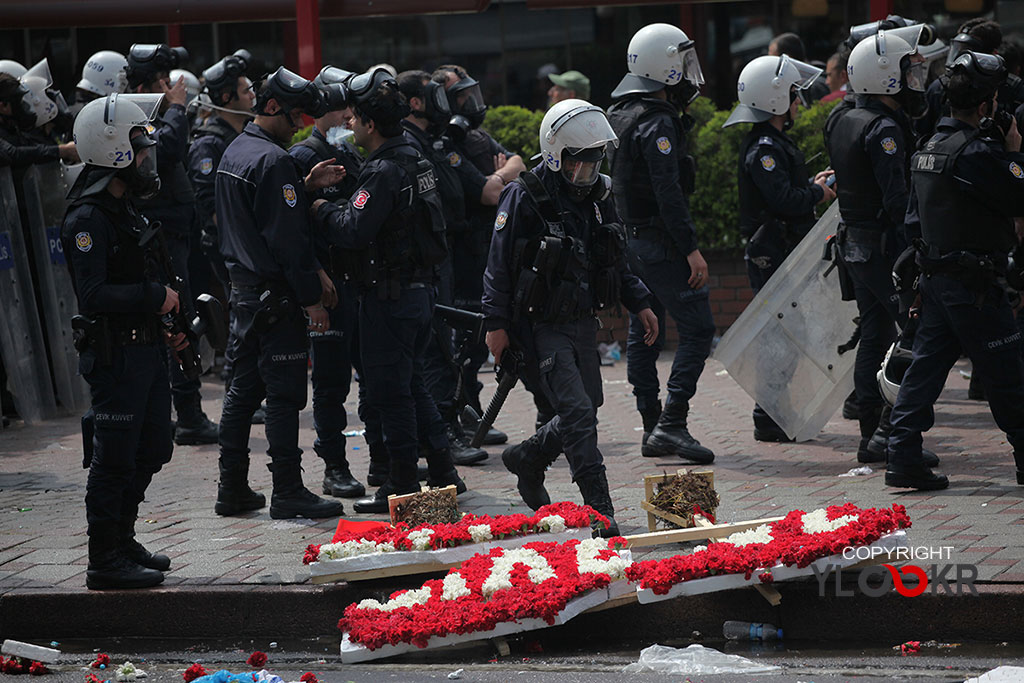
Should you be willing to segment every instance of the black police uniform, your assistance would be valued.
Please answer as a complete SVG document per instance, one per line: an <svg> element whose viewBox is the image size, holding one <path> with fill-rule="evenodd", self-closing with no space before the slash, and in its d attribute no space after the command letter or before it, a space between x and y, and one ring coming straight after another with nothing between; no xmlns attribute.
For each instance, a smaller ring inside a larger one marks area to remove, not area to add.
<svg viewBox="0 0 1024 683"><path fill-rule="evenodd" d="M192 131L192 140L187 157L188 177L195 194L196 219L199 226L202 252L210 263L214 273L227 292L230 284L223 258L219 250L215 205L215 188L216 172L223 154L227 147L239 134L235 128L222 118L213 113L203 124Z"/></svg>
<svg viewBox="0 0 1024 683"><path fill-rule="evenodd" d="M894 260L907 243L903 225L908 199L909 156L914 146L909 118L901 111L893 110L873 96L859 99L856 108L845 113L836 123L828 140L830 158L836 174L837 191L842 221L838 231L840 256L852 281L859 312L861 336L857 351L854 375L860 418L861 442L857 457L863 463L884 460L884 439L869 451L869 443L877 428L886 433L888 424L883 415L883 402L875 376L887 349L895 337L899 310L891 273Z"/></svg>
<svg viewBox="0 0 1024 683"><path fill-rule="evenodd" d="M687 197L693 191L694 166L686 151L686 135L693 122L689 116L681 117L672 104L650 96L628 96L610 107L608 117L620 143L617 151L609 147L615 205L627 231L630 266L653 294L652 308L659 320L659 338L653 346L645 345L643 325L635 315L631 317L627 348L627 375L643 420L645 437L659 424L692 445L682 450L672 449L685 457L710 463L713 454L695 442L686 430L688 407L710 351L715 330L706 282L694 289L688 283L691 273L686 257L697 248L696 229L690 214ZM675 320L679 341L667 383L668 395L665 416L661 418L660 387L656 364L664 345L666 312Z"/></svg>
<svg viewBox="0 0 1024 683"><path fill-rule="evenodd" d="M156 121L151 134L157 141L156 149L161 188L154 198L138 201L139 209L151 223L159 220L173 269L180 282L181 303L188 316L193 316L193 300L190 285L188 264L195 217L195 195L190 184L186 165L189 142L189 122L184 105L172 104ZM190 380L183 375L177 363L171 362L171 388L173 401L178 420L175 438L178 444L214 443L216 439L216 426L208 420L201 407L200 382L198 378Z"/></svg>
<svg viewBox="0 0 1024 683"><path fill-rule="evenodd" d="M936 131L937 122L942 118L950 116L950 108L940 79L935 79L928 87L926 91L926 97L928 104L928 110L924 116L914 121L914 129L919 137L925 139L930 138ZM997 100L1000 108L1016 115L1019 124L1024 117L1024 80L1014 74L1007 74L1006 81L998 87Z"/></svg>
<svg viewBox="0 0 1024 683"><path fill-rule="evenodd" d="M225 151L217 171L215 196L221 247L232 283L233 335L228 351L233 363L233 378L223 404L220 437L220 462L221 484L217 512L224 515L262 507L262 497L249 491L247 483L250 421L265 396L266 400L266 432L274 489L270 512L272 517L290 517L299 514L327 516L341 512L341 504L328 504L307 491L302 484L298 440L298 415L306 403L306 371L308 360L307 326L301 307L317 304L322 294L313 247L307 197L296 161L265 130L250 122Z"/></svg>
<svg viewBox="0 0 1024 683"><path fill-rule="evenodd" d="M338 295L338 304L329 311L330 329L325 332L310 332L311 345L313 404L313 419L317 437L314 442L314 450L325 462L324 493L357 498L365 493L364 486L353 481L346 457L346 440L347 414L344 406L351 384L353 362L358 366L358 347L356 343L357 305L355 289L347 284L342 273L336 272L326 238L319 230L313 233L314 251L318 262L331 278ZM362 159L354 149L329 144L321 131L315 125L309 138L289 148L289 153L298 163L300 172L304 177L318 163L332 158L346 169L346 174L340 183L319 189L313 196L337 203L347 202L357 188ZM379 434L379 425L375 430L367 426L368 432Z"/></svg>
<svg viewBox="0 0 1024 683"><path fill-rule="evenodd" d="M424 383L422 375L423 357L431 337L435 279L434 267L423 264L422 240L444 239L443 217L432 168L400 135L388 139L366 159L359 177L359 188L345 208L329 203L321 205L315 219L326 232L330 243L349 253L349 275L360 287L358 328L360 352L367 402L380 416L385 446L390 459L388 479L373 497L356 502L357 513L387 511L387 494L418 491L416 463L420 444L426 451L430 485L455 484L461 492L466 490L452 463L444 424Z"/></svg>
<svg viewBox="0 0 1024 683"><path fill-rule="evenodd" d="M165 286L156 281L139 240L147 224L129 200L115 198L106 191L72 202L65 217L62 232L63 247L74 284L81 315L93 321L88 334L75 344L80 350L80 372L91 387L92 455L84 464L89 470L86 492L90 569L121 575L122 581L106 582L102 576L87 575L89 588L130 587L136 582L151 586L163 579L151 570L170 566L166 556L153 557L134 541L134 525L152 477L171 459L170 394L167 365L167 349L158 313L165 300ZM124 557L150 568L149 572L125 563Z"/></svg>
<svg viewBox="0 0 1024 683"><path fill-rule="evenodd" d="M56 144L28 140L17 127L5 117L0 117L0 166L22 167L37 164L43 164L60 160L60 150Z"/></svg>
<svg viewBox="0 0 1024 683"><path fill-rule="evenodd" d="M1005 289L1004 275L1009 251L1017 246L1013 217L1024 216L1024 154L1006 151L1002 141L983 136L980 130L954 118L945 117L939 120L936 133L912 159L912 195L906 219L909 235L923 239L918 258L922 273L920 278L921 316L914 343L912 363L904 376L891 417L893 429L888 441L889 461L886 484L912 487L921 473L921 434L934 426L933 406L942 391L950 368L965 351L981 379L996 423L1005 433L1014 450L1018 483L1024 484L1024 370L1020 354L1021 339Z"/></svg>
<svg viewBox="0 0 1024 683"><path fill-rule="evenodd" d="M755 293L760 290L814 223L814 206L824 197L824 190L809 180L803 154L787 135L768 122L753 124L740 147L738 178L741 233L748 238L745 258L750 285ZM755 403L753 415L755 437L764 440L787 440L786 436L770 416Z"/></svg>
<svg viewBox="0 0 1024 683"><path fill-rule="evenodd" d="M483 308L489 330L504 329L526 355L526 376L544 392L557 414L522 445L505 450L505 465L520 477L520 490L533 509L548 502L543 491L544 470L564 450L572 476L587 503L609 518L612 512L602 455L598 448L597 410L604 401L596 336L599 325L595 310L622 302L634 314L650 306L650 292L625 264L624 238L611 199L572 201L559 172L550 170L542 163L505 188L501 194L483 284ZM540 268L535 279L531 270L538 264L533 254L559 248L562 256ZM548 249L537 248L543 239Z"/></svg>

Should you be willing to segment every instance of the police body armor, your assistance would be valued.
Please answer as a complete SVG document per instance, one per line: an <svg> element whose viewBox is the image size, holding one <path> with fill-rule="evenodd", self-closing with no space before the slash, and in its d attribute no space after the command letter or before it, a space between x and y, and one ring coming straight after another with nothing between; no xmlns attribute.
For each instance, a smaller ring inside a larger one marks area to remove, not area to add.
<svg viewBox="0 0 1024 683"><path fill-rule="evenodd" d="M225 143L225 147L232 142L239 133L229 124L221 118L217 116L211 116L200 126L194 129L191 136L192 142L209 135L219 138Z"/></svg>
<svg viewBox="0 0 1024 683"><path fill-rule="evenodd" d="M764 198L748 173L740 172L738 182L740 203L739 208L741 233L748 238L769 222L777 222L786 245L796 244L815 222L813 211L804 216L776 216L772 214ZM795 187L805 186L808 178L804 154L790 140L780 137L760 135L756 128L748 133L740 148L740 165L744 167L751 148L764 144L768 144L781 151L788 158L790 183Z"/></svg>
<svg viewBox="0 0 1024 683"><path fill-rule="evenodd" d="M566 323L586 317L618 301L620 282L616 264L624 252L625 239L621 224L603 224L599 209L592 199L595 220L589 225L590 240L566 235L561 216L543 183L533 171L525 171L515 180L524 190L529 202L545 226L542 234L517 239L514 245L512 270L517 275L513 291L513 323L525 318L535 322Z"/></svg>
<svg viewBox="0 0 1024 683"><path fill-rule="evenodd" d="M836 121L829 138L829 153L832 166L836 173L839 205L843 221L847 223L872 223L877 225L876 229L883 230L879 222L884 214L882 190L875 179L871 160L864 148L862 142L869 127L877 120L887 115L881 112L863 108L849 109Z"/></svg>
<svg viewBox="0 0 1024 683"><path fill-rule="evenodd" d="M151 199L138 201L139 210L164 208L181 204L193 205L195 201L195 195L188 177L186 166L182 160L164 164L160 162L160 158L158 155L158 171L161 182L160 190L156 196Z"/></svg>
<svg viewBox="0 0 1024 683"><path fill-rule="evenodd" d="M922 237L928 248L929 256L943 256L955 252L965 251L977 254L1007 254L1016 244L1012 220L961 190L960 183L954 176L956 161L965 148L980 136L980 130L960 130L945 139L929 141L923 150L912 156L911 171L918 200Z"/></svg>
<svg viewBox="0 0 1024 683"><path fill-rule="evenodd" d="M695 189L695 164L692 156L684 154L687 134L692 125L692 118L687 116L681 117L673 106L663 101L651 98L632 97L615 104L608 110L608 119L620 143L619 149L610 143L606 149L612 176L612 190L620 217L630 226L647 226L662 227L657 204L652 195L652 184L647 165L643 163L635 163L632 136L638 125L651 115L660 112L668 113L676 127L680 143L684 148L676 152L679 163L680 182L684 195L691 195Z"/></svg>
<svg viewBox="0 0 1024 683"><path fill-rule="evenodd" d="M330 144L316 136L312 134L297 144L309 148L314 151L320 160L335 159L346 169L346 174L340 183L319 189L314 194L314 198L321 198L336 203L347 202L358 188L358 171L361 166L361 160L351 158L351 153L346 149L341 149Z"/></svg>
<svg viewBox="0 0 1024 683"><path fill-rule="evenodd" d="M436 268L448 255L445 220L433 166L414 149L408 146L404 151L394 148L385 151L376 158L393 162L402 168L410 182L400 189L400 203L381 227L376 240L366 250L342 250L342 269L347 279L367 288L377 287L380 298L397 298L401 284L411 282L432 282L436 276Z"/></svg>

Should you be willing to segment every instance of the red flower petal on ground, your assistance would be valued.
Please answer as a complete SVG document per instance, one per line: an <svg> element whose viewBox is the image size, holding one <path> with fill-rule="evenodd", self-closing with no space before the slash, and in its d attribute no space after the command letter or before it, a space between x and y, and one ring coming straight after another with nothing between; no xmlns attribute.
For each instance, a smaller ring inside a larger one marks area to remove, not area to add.
<svg viewBox="0 0 1024 683"><path fill-rule="evenodd" d="M320 683L314 673L310 672L305 672L300 678L301 683Z"/></svg>
<svg viewBox="0 0 1024 683"><path fill-rule="evenodd" d="M193 663L183 674L184 683L189 683L196 679L207 675L207 671L198 663ZM90 681L89 683L94 683Z"/></svg>
<svg viewBox="0 0 1024 683"><path fill-rule="evenodd" d="M34 660L29 667L29 674L34 675L44 675L50 673L46 666L40 662Z"/></svg>
<svg viewBox="0 0 1024 683"><path fill-rule="evenodd" d="M94 673L88 673L85 678L85 683L104 683ZM186 679L186 681L190 681L193 679Z"/></svg>
<svg viewBox="0 0 1024 683"><path fill-rule="evenodd" d="M110 665L110 658L108 654L102 653L97 654L96 659L90 666L93 668L100 668L101 665L108 666Z"/></svg>
<svg viewBox="0 0 1024 683"><path fill-rule="evenodd" d="M261 651L255 651L246 659L246 664L254 668L262 668L267 663L268 659L267 654Z"/></svg>
<svg viewBox="0 0 1024 683"><path fill-rule="evenodd" d="M3 672L7 674L20 674L25 672L25 668L18 659L19 658L13 656L3 663Z"/></svg>

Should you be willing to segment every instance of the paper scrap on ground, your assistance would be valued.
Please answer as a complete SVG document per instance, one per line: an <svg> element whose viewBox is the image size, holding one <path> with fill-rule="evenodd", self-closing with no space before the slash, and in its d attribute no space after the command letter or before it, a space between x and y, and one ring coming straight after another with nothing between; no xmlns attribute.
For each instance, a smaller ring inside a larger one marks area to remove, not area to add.
<svg viewBox="0 0 1024 683"><path fill-rule="evenodd" d="M849 471L843 474L837 475L840 477L850 477L865 476L869 475L873 473L873 471L870 467L865 465L865 466L858 467L850 469Z"/></svg>
<svg viewBox="0 0 1024 683"><path fill-rule="evenodd" d="M778 666L758 663L746 658L736 655L725 654L713 649L696 644L691 645L684 649L679 649L656 644L642 650L638 661L624 667L623 673L631 674L650 672L668 674L701 674L705 675L722 674L747 674L766 673L779 670Z"/></svg>
<svg viewBox="0 0 1024 683"><path fill-rule="evenodd" d="M1024 679L1024 667L1014 666L1001 666L976 677L968 679L964 683L1018 683Z"/></svg>

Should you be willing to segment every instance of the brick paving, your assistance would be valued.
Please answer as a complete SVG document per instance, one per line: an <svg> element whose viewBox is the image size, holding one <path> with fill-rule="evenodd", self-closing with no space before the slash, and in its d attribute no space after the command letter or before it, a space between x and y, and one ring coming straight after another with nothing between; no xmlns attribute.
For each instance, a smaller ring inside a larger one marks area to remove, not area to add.
<svg viewBox="0 0 1024 683"><path fill-rule="evenodd" d="M883 487L881 469L868 476L840 477L856 463L857 426L836 416L815 440L797 444L763 444L753 441L750 414L752 402L715 361L709 361L691 409L691 432L716 452L715 482L722 499L719 520L736 521L850 501L862 506L906 505L914 522L910 535L913 546L953 546L952 561L978 563L980 581L1024 584L1024 487L1016 486L1010 448L984 403L967 400L967 383L954 367L936 410L936 425L925 441L944 460L940 471L950 476L951 488L938 492L899 492ZM176 447L172 462L154 478L138 527L140 540L151 550L165 552L173 559L165 585L293 584L307 581L301 558L306 543L329 540L336 521L270 520L267 510L241 517L221 518L212 512L217 480L217 447ZM17 589L83 591L87 559L84 510L85 471L81 467L81 439L78 419L64 417L33 428L18 424L0 433L0 594ZM625 362L603 369L605 402L600 412L600 437L622 533L646 531L646 515L640 508L643 475L675 471L682 463L669 459L650 459L639 456L640 424L625 375ZM500 464L501 447L491 447L491 458L480 466L461 469L471 491L459 498L463 511L494 514L528 511L515 492L515 480ZM498 424L513 440L526 438L534 419L532 400L520 387L513 392ZM314 454L311 409L300 415L306 484L317 492L324 467ZM270 495L263 426L252 427L252 486ZM570 480L566 461L560 457L547 476L552 499L582 500ZM361 436L349 439L349 457L357 477L364 480L368 454ZM205 407L214 420L220 414L220 384L204 384ZM347 406L353 429L359 429L353 394ZM484 375L486 396L494 389L493 375ZM671 355L665 353L659 368L665 378Z"/></svg>

